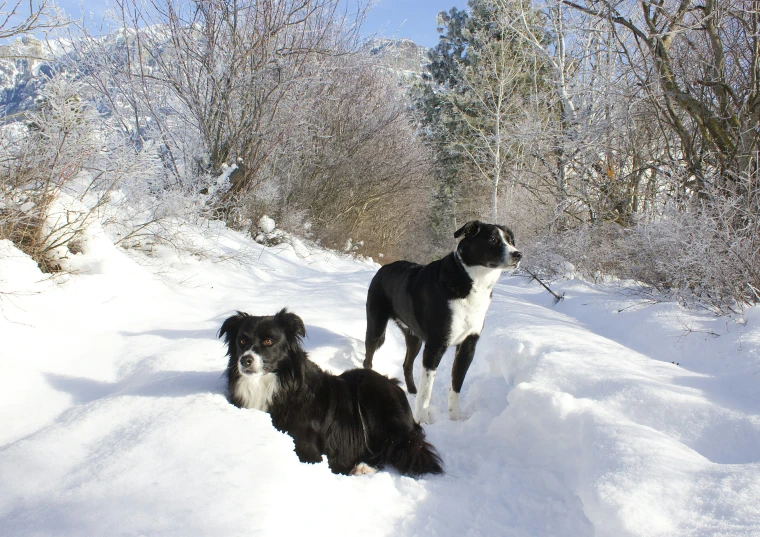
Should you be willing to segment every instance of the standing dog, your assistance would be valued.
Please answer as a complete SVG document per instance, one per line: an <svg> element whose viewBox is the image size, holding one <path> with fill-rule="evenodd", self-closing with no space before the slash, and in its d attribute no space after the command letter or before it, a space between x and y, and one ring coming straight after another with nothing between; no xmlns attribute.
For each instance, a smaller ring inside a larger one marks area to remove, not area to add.
<svg viewBox="0 0 760 537"><path fill-rule="evenodd" d="M300 344L305 332L304 324L300 317L283 309L274 316L259 317L240 312L224 321L218 335L225 338L229 359L226 372L231 402L239 407L258 409L269 413L276 428L289 434L294 440L296 454L302 462L321 462L323 453L327 455L329 466L334 473L353 474L373 473L387 464L395 467L400 473L415 476L427 473L442 473L441 461L434 448L426 442L423 429L414 421L411 409L404 393L396 381L372 371L354 369L337 376L324 372L310 360Z"/></svg>
<svg viewBox="0 0 760 537"><path fill-rule="evenodd" d="M413 394L417 393L413 377L413 364L424 340L423 366L420 376L420 392L416 398L414 416L417 421L429 422L428 408L435 374L442 357L448 346L456 345L448 405L451 419L460 419L459 396L466 373L471 363L492 295L492 289L504 269L516 268L523 255L516 249L513 233L503 226L471 221L455 232L454 238L463 237L454 252L425 266L406 261L398 261L381 267L373 278L369 287L366 306L367 318L365 368L371 369L374 353L383 344L388 320L393 318L404 334L407 349L403 367L408 392Z"/></svg>

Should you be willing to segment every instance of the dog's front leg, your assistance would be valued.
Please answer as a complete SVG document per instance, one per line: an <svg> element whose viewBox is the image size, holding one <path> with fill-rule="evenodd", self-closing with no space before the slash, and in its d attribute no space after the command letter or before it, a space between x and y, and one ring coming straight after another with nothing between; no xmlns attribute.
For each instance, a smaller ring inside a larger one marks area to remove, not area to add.
<svg viewBox="0 0 760 537"><path fill-rule="evenodd" d="M430 418L428 409L431 397L433 383L437 368L446 349L444 345L433 345L426 343L423 353L423 366L420 373L420 386L416 397L414 417L418 423L433 423Z"/></svg>
<svg viewBox="0 0 760 537"><path fill-rule="evenodd" d="M295 447L295 451L301 462L308 463L318 463L322 461L322 452L320 438L316 431L309 429L290 432L294 440Z"/></svg>
<svg viewBox="0 0 760 537"><path fill-rule="evenodd" d="M452 420L464 419L459 406L459 397L465 376L473 359L476 346L479 336L478 334L472 334L465 339L462 343L457 346L452 371L452 378L451 387L449 393L449 413Z"/></svg>

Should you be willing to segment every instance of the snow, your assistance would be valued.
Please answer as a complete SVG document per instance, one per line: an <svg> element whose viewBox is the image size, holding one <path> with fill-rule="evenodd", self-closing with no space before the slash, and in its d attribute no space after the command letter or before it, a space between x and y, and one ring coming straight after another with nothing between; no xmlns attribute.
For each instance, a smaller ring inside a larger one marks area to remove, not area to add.
<svg viewBox="0 0 760 537"><path fill-rule="evenodd" d="M274 232L276 226L274 221L271 217L264 215L259 219L258 224L258 228L264 233L270 233Z"/></svg>
<svg viewBox="0 0 760 537"><path fill-rule="evenodd" d="M224 228L191 236L196 253L202 245L208 256L190 255L165 246L119 249L99 225L92 225L83 241L82 253L68 255L69 275L48 276L7 241L0 241L0 528L2 536L69 535L243 535L644 536L758 536L760 525L760 308L752 308L737 322L621 293L619 289L570 281L555 286L567 298L555 305L551 296L526 278L504 275L496 285L484 329L461 398L464 421L449 421L446 405L452 353L445 355L433 389L427 435L446 461L446 475L415 480L390 471L360 477L334 476L325 464L300 464L290 438L274 429L266 413L235 408L224 399L224 348L215 335L222 321L235 310L268 315L286 306L304 318L307 330L306 347L315 361L334 373L360 366L363 359L366 288L378 265L291 240L268 248ZM380 372L402 379L403 338L394 326L373 361Z"/></svg>

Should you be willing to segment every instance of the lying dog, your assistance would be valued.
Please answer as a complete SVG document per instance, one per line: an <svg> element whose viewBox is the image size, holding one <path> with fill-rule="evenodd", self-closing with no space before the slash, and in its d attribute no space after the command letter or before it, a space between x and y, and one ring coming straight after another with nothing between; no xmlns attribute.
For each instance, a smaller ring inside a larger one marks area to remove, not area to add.
<svg viewBox="0 0 760 537"><path fill-rule="evenodd" d="M503 226L471 221L455 232L454 238L463 237L454 252L441 259L424 266L406 261L398 261L381 267L371 281L366 302L367 324L364 367L371 370L374 353L383 344L388 320L393 319L402 330L406 343L406 354L403 367L408 392L413 394L417 393L413 377L413 364L424 340L423 366L420 376L420 391L416 398L414 416L417 421L430 422L428 408L435 374L442 357L448 346L456 345L448 407L452 419L460 419L459 396L464 379L472 360L492 294L492 289L504 269L516 268L523 255L516 249L513 233Z"/></svg>
<svg viewBox="0 0 760 537"><path fill-rule="evenodd" d="M231 402L239 407L258 409L269 413L276 428L289 434L294 440L296 453L302 462L321 462L323 453L327 455L329 466L334 473L349 474L374 473L375 469L389 464L403 474L415 476L427 473L442 473L441 460L433 447L425 441L424 431L414 420L405 394L397 382L375 372L362 369L349 370L338 376L326 373L310 360L300 345L306 331L300 317L283 309L275 315L259 317L240 312L224 321L218 335L225 338L229 359L226 372Z"/></svg>

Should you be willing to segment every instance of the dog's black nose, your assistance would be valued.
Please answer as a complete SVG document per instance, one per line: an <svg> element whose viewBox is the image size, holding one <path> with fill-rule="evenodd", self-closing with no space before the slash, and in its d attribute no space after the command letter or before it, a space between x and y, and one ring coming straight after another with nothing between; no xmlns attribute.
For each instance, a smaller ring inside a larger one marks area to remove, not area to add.
<svg viewBox="0 0 760 537"><path fill-rule="evenodd" d="M521 260L522 256L522 254L520 251L516 251L511 254L514 259L518 261Z"/></svg>
<svg viewBox="0 0 760 537"><path fill-rule="evenodd" d="M253 363L253 357L249 356L244 356L240 358L240 363L245 367L250 367Z"/></svg>

